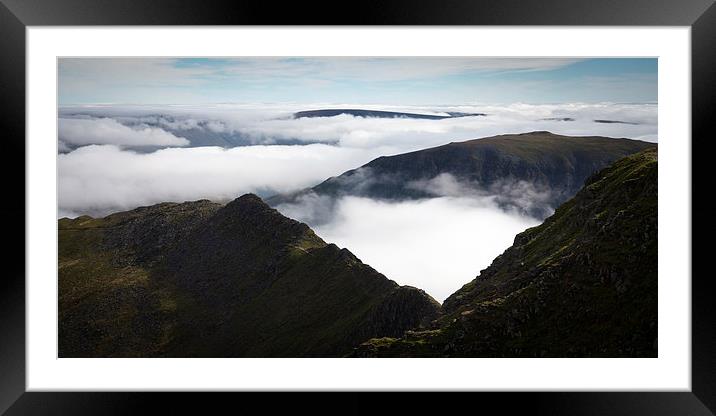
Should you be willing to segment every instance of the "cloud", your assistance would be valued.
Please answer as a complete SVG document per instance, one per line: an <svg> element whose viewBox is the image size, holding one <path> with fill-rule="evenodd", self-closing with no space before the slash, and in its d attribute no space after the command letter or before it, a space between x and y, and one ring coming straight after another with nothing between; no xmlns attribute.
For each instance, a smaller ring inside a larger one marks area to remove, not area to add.
<svg viewBox="0 0 716 416"><path fill-rule="evenodd" d="M498 255L511 245L516 234L531 226L537 225L537 220L500 209L491 197L444 197L415 201L393 202L378 201L359 197L343 197L333 201L324 197L309 198L303 200L300 205L283 205L278 208L284 215L305 220L307 216L330 213L330 221L313 224L308 222L323 239L349 249L359 258L398 283L419 287L441 301L471 280Z"/></svg>
<svg viewBox="0 0 716 416"><path fill-rule="evenodd" d="M89 106L60 108L58 148L59 215L101 215L166 201L184 201L204 198L222 202L251 191L265 197L300 190L360 166L377 157L408 152L451 142L509 133L545 130L568 135L600 135L657 141L657 108L656 104L572 103L539 105L516 103L508 105L470 104L455 106L372 106L343 103L319 103L311 106L279 104L184 106ZM326 240L346 247L367 263L397 282L424 288L440 301L470 280L497 255L510 245L515 234L538 221L521 213L545 208L549 195L529 184L507 181L482 190L448 176L441 176L409 185L433 194L433 199L389 203L357 197L328 198L307 193L297 203L278 207L288 216L309 223ZM487 117L468 117L440 120L383 119L346 116L293 119L291 113L310 108L351 108L442 114L446 112L487 112ZM247 136L246 146L226 149L218 147L173 147L192 145L185 140L195 131ZM127 147L154 146L162 149L140 154ZM596 119L618 120L636 124L594 123ZM298 145L267 145L290 139ZM575 121L544 120L569 118Z"/></svg>
<svg viewBox="0 0 716 416"><path fill-rule="evenodd" d="M191 143L186 138L178 137L160 128L149 127L133 128L128 127L111 118L98 118L94 119L76 118L59 118L58 123L58 134L61 151L71 145L81 146L91 144L110 144L135 147L146 146L158 146L162 147L175 146L185 146Z"/></svg>
<svg viewBox="0 0 716 416"><path fill-rule="evenodd" d="M347 149L321 144L300 146L254 146L225 149L214 147L186 148L168 148L149 153L138 153L112 145L97 145L85 146L68 153L58 155L59 211L78 214L105 215L111 212L168 201L179 202L206 198L217 201L228 201L250 191L265 196L298 190L315 184L334 174L367 162L380 154L381 149Z"/></svg>
<svg viewBox="0 0 716 416"><path fill-rule="evenodd" d="M542 105L521 104L501 105L474 104L455 106L358 106L352 103L332 105L320 103L308 108L341 108L352 107L438 114L450 111L488 113L487 117L467 117L439 120L384 119L343 116L324 118L293 119L289 115L307 106L282 104L264 105L158 106L86 106L61 108L58 150L64 154L59 157L60 208L71 212L98 214L169 200L230 199L243 192L256 192L269 197L271 192L290 192L315 185L330 177L361 166L376 157L403 153L452 142L500 134L545 130L567 135L600 135L657 141L657 106L650 104L593 104L573 103ZM149 154L138 154L121 148L150 145L160 147L185 145L184 136L191 137L187 132L210 131L246 136L245 147L226 150L214 147L189 149L163 149ZM504 184L514 190L512 202L520 206L540 203L539 189L527 194L516 184ZM617 124L595 123L595 119L621 120L639 124ZM265 146L291 138L297 146ZM88 143L110 143L120 147L80 147ZM441 189L436 196L456 196L460 194ZM542 119L572 117L574 122ZM445 187L450 183L432 183Z"/></svg>
<svg viewBox="0 0 716 416"><path fill-rule="evenodd" d="M448 173L442 173L428 180L407 182L406 187L424 192L435 197L469 198L489 201L507 212L522 215L530 215L537 218L544 218L552 214L555 208L552 204L556 196L548 186L525 181L506 178L499 180L486 187L479 183L462 180Z"/></svg>
<svg viewBox="0 0 716 416"><path fill-rule="evenodd" d="M578 58L512 58L444 57L327 57L304 58L283 57L246 57L242 58L205 59L157 58L62 58L59 62L60 84L72 89L85 85L150 85L154 87L202 85L217 80L234 80L258 82L268 82L290 78L293 82L320 83L351 79L382 81L420 79L482 71L536 71L557 69L583 60Z"/></svg>
<svg viewBox="0 0 716 416"><path fill-rule="evenodd" d="M557 207L552 205L557 195L546 185L535 184L522 180L517 181L508 179L502 179L490 185L488 193L495 196L495 201L500 207L508 209L515 209L519 213L525 213L534 217L541 218L545 218L551 215Z"/></svg>
<svg viewBox="0 0 716 416"><path fill-rule="evenodd" d="M225 58L145 58L120 57L107 58L62 58L58 60L59 98L61 103L169 103L241 101L270 98L284 100L290 97L300 100L329 96L351 96L364 91L366 84L381 88L384 94L394 88L398 91L408 84L424 83L435 88L436 81L452 77L476 74L496 74L515 71L526 72L554 70L584 60L568 58L491 58L469 57L247 57ZM432 90L408 85L408 96ZM346 92L346 88L358 86L358 90Z"/></svg>
<svg viewBox="0 0 716 416"><path fill-rule="evenodd" d="M60 153L64 153L68 152L72 150L64 141L60 140L58 140L58 152Z"/></svg>
<svg viewBox="0 0 716 416"><path fill-rule="evenodd" d="M199 133L188 133L187 129L235 136L235 143L251 144L298 143L332 143L343 147L362 148L384 147L394 154L422 149L447 143L508 133L521 133L539 130L568 135L596 135L657 141L657 106L653 104L575 103L534 105L518 103L507 105L478 104L454 106L372 106L347 103L339 104L320 103L311 106L293 105L255 105L177 106L147 106L119 107L115 106L69 107L61 109L62 117L76 117L81 114L97 117L113 117L125 124L161 127L177 135L183 135L201 144ZM342 115L333 117L292 119L291 113L308 108L360 108L435 114L446 114L446 112L487 113L485 117L465 117L437 120L364 118ZM598 119L618 120L635 124L595 123ZM559 121L567 117L574 121Z"/></svg>
<svg viewBox="0 0 716 416"><path fill-rule="evenodd" d="M340 145L356 147L391 146L407 151L444 144L451 141L457 141L508 133L520 133L538 130L546 130L565 135L602 135L612 137L641 138L656 141L657 133L657 110L655 105L593 104L538 105L514 104L506 106L483 105L440 108L445 111L482 112L489 114L484 117L465 117L437 120L364 118L347 115L325 118L279 119L265 120L258 123L247 122L235 127L245 134L253 137L294 138L305 140L338 141ZM633 122L638 124L613 124L595 123L594 119L605 119ZM575 120L570 122L543 119L569 116Z"/></svg>
<svg viewBox="0 0 716 416"><path fill-rule="evenodd" d="M281 204L276 207L282 214L308 224L325 240L347 248L365 262L399 283L419 287L441 301L472 279L498 255L511 244L515 234L538 223L553 212L548 191L540 191L533 185L523 181L501 181L486 188L478 184L461 181L448 174L441 174L429 180L408 182L405 186L432 196L420 199L396 201L378 200L356 195L335 197L311 192L300 196L294 202ZM369 172L359 170L355 176L368 183L373 179Z"/></svg>
<svg viewBox="0 0 716 416"><path fill-rule="evenodd" d="M342 100L346 97L373 103L451 103L469 100L489 100L495 102L525 101L540 102L586 100L630 101L656 99L656 58L639 59L520 57L248 57L222 58L136 58L126 57L98 58L62 58L58 61L59 83L59 99L61 103L190 103L272 101L299 101L307 103L325 100Z"/></svg>
<svg viewBox="0 0 716 416"><path fill-rule="evenodd" d="M320 195L314 192L309 192L299 196L293 202L280 204L275 208L288 217L315 227L334 222L337 212L336 208L339 198L327 195Z"/></svg>

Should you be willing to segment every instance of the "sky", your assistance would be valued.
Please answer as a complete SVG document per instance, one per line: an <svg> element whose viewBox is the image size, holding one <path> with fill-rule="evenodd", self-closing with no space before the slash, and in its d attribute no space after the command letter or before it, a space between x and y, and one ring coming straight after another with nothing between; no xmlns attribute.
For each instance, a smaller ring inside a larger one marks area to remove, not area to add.
<svg viewBox="0 0 716 416"><path fill-rule="evenodd" d="M430 104L498 103L627 102L655 102L657 98L657 58L602 58L596 59L536 58L407 57L403 58L298 57L294 58L59 58L59 104L64 105L109 103L122 104L293 103L346 103L409 105Z"/></svg>
<svg viewBox="0 0 716 416"><path fill-rule="evenodd" d="M58 217L99 216L162 202L179 202L205 199L224 203L250 192L265 197L302 190L379 158L455 142L505 134L544 130L563 135L616 137L658 142L657 59L449 58L148 58L63 58L59 59L58 160ZM277 207L284 215L308 223L325 241L338 244L397 283L423 288L440 302L473 278L512 243L516 234L541 220L499 208L493 195L447 192L428 200L391 202L346 196L333 201L310 199ZM294 118L294 112L323 108L356 108L426 114L481 113L486 115L439 119L357 117L345 114L332 117ZM430 178L455 185L459 178ZM524 195L539 195L527 189Z"/></svg>

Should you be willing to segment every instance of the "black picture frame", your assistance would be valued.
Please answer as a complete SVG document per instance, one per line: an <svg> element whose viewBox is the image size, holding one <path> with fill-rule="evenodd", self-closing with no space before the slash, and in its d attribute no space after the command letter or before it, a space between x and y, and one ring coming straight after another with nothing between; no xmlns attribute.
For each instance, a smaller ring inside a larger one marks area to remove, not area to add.
<svg viewBox="0 0 716 416"><path fill-rule="evenodd" d="M240 400L244 409L259 405L265 413L281 408L296 412L306 411L336 414L365 413L378 408L375 399L381 399L379 410L406 413L414 410L444 412L466 405L475 411L561 415L711 415L716 414L716 311L710 274L692 272L692 388L690 392L635 392L469 393L447 398L415 393L386 396L349 393L336 393L319 398L312 394L292 394L281 400L267 398L265 394L245 395L206 393L42 393L25 391L25 221L25 37L27 26L122 25L251 25L266 24L339 25L577 25L691 26L692 57L692 137L700 137L691 141L693 158L706 157L705 144L714 135L709 131L716 108L716 10L713 0L632 0L626 1L562 0L455 0L417 3L406 0L367 0L358 3L320 2L276 2L160 0L138 2L114 0L0 0L0 87L3 111L0 117L4 160L1 164L5 200L0 209L3 220L4 264L0 287L0 412L10 415L45 414L134 414L152 411L151 405L160 402L164 413L197 409L206 414L227 404L237 412L236 401ZM695 206L694 183L705 183L709 176L698 175L692 166L692 221L704 220L704 206ZM693 245L693 237L706 234L710 227L701 226L692 232L692 265L698 265L696 254L708 249L708 245ZM669 276L684 279L689 276Z"/></svg>

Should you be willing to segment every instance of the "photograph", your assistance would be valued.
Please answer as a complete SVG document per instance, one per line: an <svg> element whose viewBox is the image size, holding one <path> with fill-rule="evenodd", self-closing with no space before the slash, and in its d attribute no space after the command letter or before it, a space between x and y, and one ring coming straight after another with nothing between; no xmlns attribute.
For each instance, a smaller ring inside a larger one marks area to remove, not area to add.
<svg viewBox="0 0 716 416"><path fill-rule="evenodd" d="M0 281L0 415L139 415L151 413L222 413L257 407L261 412L347 415L373 413L452 413L472 409L533 416L716 416L716 311L710 274L700 270L709 245L697 242L709 227L697 196L711 176L697 172L712 132L716 85L716 7L713 0L625 0L609 5L581 0L453 0L445 4L384 0L340 8L326 4L153 0L142 5L114 0L0 0L0 73L5 191L6 274Z"/></svg>
<svg viewBox="0 0 716 416"><path fill-rule="evenodd" d="M56 143L57 309L58 358L659 358L658 237L659 57L321 56L116 56L57 56L57 132Z"/></svg>

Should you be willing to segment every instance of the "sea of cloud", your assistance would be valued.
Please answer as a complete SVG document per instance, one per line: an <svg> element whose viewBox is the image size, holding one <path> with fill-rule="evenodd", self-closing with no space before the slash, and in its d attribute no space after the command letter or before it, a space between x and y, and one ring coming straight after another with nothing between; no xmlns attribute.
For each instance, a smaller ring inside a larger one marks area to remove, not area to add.
<svg viewBox="0 0 716 416"><path fill-rule="evenodd" d="M58 216L99 215L161 202L206 199L225 202L250 191L264 197L301 190L360 166L377 157L413 151L452 142L502 134L545 130L564 135L595 135L657 141L657 106L653 104L535 104L418 106L360 106L353 104L166 106L89 106L60 108L58 126ZM440 177L415 185L433 193L435 198L418 201L389 202L353 197L326 200L310 194L298 203L279 207L285 215L309 223L323 239L351 250L361 259L398 283L421 287L440 301L473 278L512 242L515 234L540 221L507 208L492 193L466 194L454 177ZM358 108L433 114L480 112L488 115L437 120L363 118L344 115L334 117L293 119L294 111L325 108ZM199 131L241 136L243 145L234 147L202 146L192 143L191 133ZM511 192L499 192L521 205L540 204L544 194L524 184L505 184ZM628 123L598 123L593 120L608 120ZM283 140L290 140L294 145L275 145Z"/></svg>
<svg viewBox="0 0 716 416"><path fill-rule="evenodd" d="M473 279L500 254L511 245L516 234L539 223L537 219L501 210L490 198L444 197L414 201L396 202L387 202L358 197L343 197L337 201L334 220L314 227L317 234L326 240L347 248L364 262L399 283L419 287L441 302L460 287Z"/></svg>
<svg viewBox="0 0 716 416"><path fill-rule="evenodd" d="M538 207L540 212L553 210L546 202L549 198L548 192L539 190L525 182L505 181L495 185L500 189L480 189L448 174L442 174L430 180L412 182L409 186L434 196L427 199L400 201L375 200L367 197L321 195L311 192L301 195L294 201L281 204L275 207L285 215L308 224L325 240L349 249L363 261L399 283L423 288L440 302L474 277L512 243L514 236L528 227L536 225L541 221L527 213Z"/></svg>
<svg viewBox="0 0 716 416"><path fill-rule="evenodd" d="M587 104L581 103L536 105L516 103L508 105L470 105L421 107L356 105L352 104L276 105L257 107L233 105L195 106L137 106L133 107L101 106L67 107L60 110L60 126L79 116L115 120L121 123L131 125L133 129L160 128L179 136L190 129L202 129L215 133L232 133L251 138L250 144L273 144L279 139L310 143L321 142L361 148L384 146L396 147L398 151L409 151L453 141L464 140L501 134L546 130L565 135L598 135L612 137L626 137L649 141L657 141L657 106L653 104L615 104L609 103ZM389 119L356 117L349 115L331 117L294 119L291 115L296 111L321 108L358 108L445 115L449 112L486 113L488 116L464 117L435 120L401 118ZM126 146L126 139L103 135L98 131L96 144L112 143ZM82 143L88 144L92 135L87 130L82 136ZM629 123L598 123L593 120L609 120ZM65 142L73 142L73 137L61 137Z"/></svg>
<svg viewBox="0 0 716 416"><path fill-rule="evenodd" d="M359 106L352 104L279 105L153 106L90 106L61 108L58 125L60 211L67 213L101 213L169 200L176 201L201 198L228 199L245 192L271 193L295 191L369 162L372 158L417 150L452 142L502 134L545 130L568 135L596 135L631 138L649 141L657 141L657 107L653 104L554 104L536 105L519 103L507 105L474 105L427 107L383 106ZM365 118L343 115L334 117L293 119L293 111L320 108L352 108L356 107L443 115L448 111L487 113L487 116L463 117L438 120ZM226 149L193 145L186 132L199 130L235 134L250 140L245 145ZM291 140L294 145L271 146L281 139ZM598 123L593 120L610 120L630 123ZM575 121L559 121L567 117Z"/></svg>
<svg viewBox="0 0 716 416"><path fill-rule="evenodd" d="M142 153L124 149L115 145L96 145L84 146L70 152L58 155L59 216L75 216L85 214L96 216L166 201L178 202L201 199L228 201L250 191L264 197L309 187L330 176L378 156L382 149L349 149L323 144L310 144L303 146L249 146L226 149L218 147L167 148L148 153Z"/></svg>

